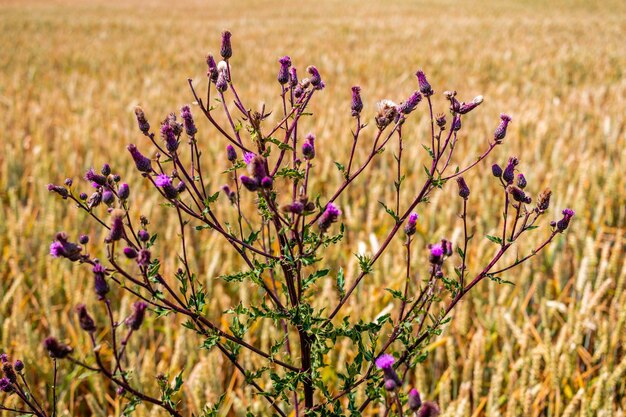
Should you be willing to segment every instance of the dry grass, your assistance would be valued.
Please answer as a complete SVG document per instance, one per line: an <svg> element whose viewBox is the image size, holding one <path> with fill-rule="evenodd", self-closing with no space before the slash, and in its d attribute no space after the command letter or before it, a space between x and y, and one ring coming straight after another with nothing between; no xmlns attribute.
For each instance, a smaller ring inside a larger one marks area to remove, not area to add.
<svg viewBox="0 0 626 417"><path fill-rule="evenodd" d="M279 56L288 53L299 68L316 63L328 85L312 107L317 115L310 124L321 149L316 190L323 193L341 180L330 160L344 158L349 145L349 86L361 84L369 115L380 98L404 99L416 86L413 72L422 67L437 90L456 89L464 99L482 93L487 101L467 121L461 146L467 163L483 149L503 110L515 118L505 143L468 181L475 200L469 214L479 236L490 232L498 218L496 189L488 174L488 164L518 155L534 192L550 185L554 192L553 213L569 204L578 212L571 231L543 254L509 275L515 287L484 283L457 309L453 323L432 346L432 355L416 372L413 381L426 398L438 400L448 416L623 416L626 409L626 267L626 145L624 118L626 107L626 9L622 1L541 1L464 3L447 1L430 4L412 1L366 2L330 0L303 5L296 2L189 2L175 8L162 1L0 1L0 69L0 147L0 317L0 347L23 358L31 371L50 372L40 341L51 332L62 337L82 352L87 345L70 311L77 302L95 303L87 270L51 260L46 251L56 230L96 233L96 228L81 214L46 193L45 185L82 172L89 166L110 162L138 194L143 185L124 151L125 144L142 140L134 124L132 108L140 103L154 122L190 100L186 77L205 83L203 56L208 51L218 51L219 31L228 27L234 34L234 70L242 94L252 106L278 107L278 94L274 80ZM215 400L223 389L228 393L223 415L243 416L247 407L261 415L265 405L247 391L216 354L197 354L198 341L170 319L158 321L135 342L132 350L142 357L140 381L151 382L155 374L187 367L185 401L194 407ZM388 227L376 201L392 197L392 184L380 174L392 168L390 152L378 162L378 174L361 180L341 202L349 231L347 241L371 251ZM62 415L119 415L120 406L111 389L97 378L83 379L78 369L64 376L60 386ZM381 289L401 286L401 251L398 243L348 307L367 317L375 316L392 301ZM457 203L450 188L438 194L422 212L417 246L434 236L461 237ZM211 236L204 235L195 244L192 260L207 282L237 266L236 259ZM415 160L414 182L419 179L426 119L420 116L411 123L408 155ZM222 145L204 122L198 125L215 170L214 189L227 179L216 174L223 169ZM211 290L214 313L252 295L215 283ZM171 237L177 232L152 197L134 203ZM470 269L490 254L486 242L472 249ZM336 256L350 278L357 266L348 251ZM331 360L340 364L354 353L345 344ZM321 298L337 299L332 289L320 287ZM177 248L164 243L159 250L170 253ZM127 310L131 299L123 297L120 308Z"/></svg>

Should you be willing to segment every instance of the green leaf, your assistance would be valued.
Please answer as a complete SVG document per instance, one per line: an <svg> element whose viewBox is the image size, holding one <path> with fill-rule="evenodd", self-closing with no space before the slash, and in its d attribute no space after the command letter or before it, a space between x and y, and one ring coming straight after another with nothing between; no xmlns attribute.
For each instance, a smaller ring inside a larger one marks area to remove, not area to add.
<svg viewBox="0 0 626 417"><path fill-rule="evenodd" d="M487 239L490 240L490 241L500 245L502 244L502 239L498 237L490 235L486 235Z"/></svg>
<svg viewBox="0 0 626 417"><path fill-rule="evenodd" d="M344 298L346 293L345 290L345 278L343 268L340 268L337 275L337 287L339 294L340 298Z"/></svg>

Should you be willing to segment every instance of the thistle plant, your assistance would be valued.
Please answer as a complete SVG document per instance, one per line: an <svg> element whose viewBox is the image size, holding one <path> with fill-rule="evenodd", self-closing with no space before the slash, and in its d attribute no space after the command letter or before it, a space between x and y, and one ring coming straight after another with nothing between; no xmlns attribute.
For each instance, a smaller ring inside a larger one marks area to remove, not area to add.
<svg viewBox="0 0 626 417"><path fill-rule="evenodd" d="M178 270L168 273L155 253L160 242L157 228L133 208L133 177L126 182L108 165L86 171L84 191L70 178L62 185L49 184L48 190L81 210L106 231L104 241L90 243L89 237L58 232L50 247L50 256L85 265L93 279L94 301L75 308L80 327L87 335L92 355L80 359L73 348L52 335L42 342L54 365L53 392L46 398L31 390L23 373L24 364L3 354L2 410L45 417L57 415L57 373L77 366L109 381L111 390L125 402L124 416L132 414L140 404L159 407L172 416L188 415L181 393L186 373L157 376L155 386L139 386L133 378L126 353L129 340L145 326L168 315L178 315L202 351L219 351L232 366L219 372L239 373L265 404L268 415L325 416L362 415L376 408L388 415L437 416L446 405L422 400L408 371L426 359L425 346L441 333L455 306L485 279L503 283L507 272L538 254L567 229L574 212L568 209L548 225L532 251L511 261L504 254L541 225L550 204L551 191L545 190L534 196L515 156L502 165L495 163L488 174L501 188L502 206L488 209L503 214L494 234L485 237L493 243L492 256L480 267L469 269L470 243L478 241L468 220L469 202L477 201L464 176L473 169L481 173L491 152L506 141L511 117L502 113L492 136L484 140L485 150L468 166L454 167L456 146L462 138L463 122L483 101L481 95L468 102L459 101L455 90L442 93L447 113L434 113L436 93L422 70L416 72L417 89L398 104L386 98L380 101L375 115L365 116L361 88L354 85L345 106L346 115L352 119L352 147L345 159L335 163L342 181L330 195L316 192L316 162L324 149L313 132L302 131L302 121L311 116L309 106L316 96L324 93L325 81L314 65L298 72L288 55L277 60L277 88L282 104L277 122L270 124L270 110L250 108L236 90L231 33L223 32L219 63L209 54L205 98L190 78L188 83L194 103L166 116L156 129L140 107L134 110L140 134L126 147L139 174L159 196L179 225ZM394 148L393 201L381 202L381 211L393 221L380 246L372 255L358 254L359 272L347 277L338 260L332 260L331 247L344 244L345 193L390 150ZM406 263L402 288L387 288L393 299L394 310L374 318L349 316L344 312L359 287L366 286L380 259L397 249L396 244L402 249ZM458 243L435 235L426 249L414 243L422 209L432 195L449 186L455 187L461 207L462 238ZM216 277L203 277L188 259L191 233L216 235L241 258L242 268ZM252 288L259 299L237 303L217 316L210 314L208 290L214 281ZM225 141L221 175L203 163L201 129L207 127ZM420 177L407 184L405 146L421 146L429 157ZM405 126L421 111L429 121L429 137L423 143L405 142ZM341 365L331 361L336 344L349 340L355 350ZM331 279L339 301L319 299L319 283ZM129 316L122 317L118 297L123 290L136 299ZM270 346L264 350L259 341L259 322L271 323ZM252 368L241 360L244 350L257 357L260 366ZM202 416L217 415L222 400L203 409ZM228 217L218 215L218 206L228 209ZM226 185L212 189L217 177Z"/></svg>

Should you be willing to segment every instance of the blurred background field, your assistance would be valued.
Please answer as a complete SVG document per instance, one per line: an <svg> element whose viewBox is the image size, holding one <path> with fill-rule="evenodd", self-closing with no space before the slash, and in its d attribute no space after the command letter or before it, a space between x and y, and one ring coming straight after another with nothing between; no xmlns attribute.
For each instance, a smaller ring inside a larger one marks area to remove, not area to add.
<svg viewBox="0 0 626 417"><path fill-rule="evenodd" d="M278 110L277 58L288 53L302 74L309 63L317 66L328 87L315 98L310 128L318 137L315 191L326 196L341 179L332 161L346 161L350 145L350 86L361 85L368 118L373 116L376 101L386 98L401 102L418 86L413 73L422 67L437 92L454 88L466 102L480 93L486 98L482 106L465 118L458 164L469 163L486 147L502 111L514 117L506 141L467 179L472 191L469 217L478 238L496 229L501 198L488 166L516 154L535 194L548 186L554 190L550 218L569 205L578 212L570 230L544 253L506 276L515 286L484 282L456 310L452 323L430 348L431 354L411 379L424 398L438 401L447 416L623 416L626 412L626 130L626 4L622 1L397 1L371 2L327 0L313 2L191 1L177 5L164 1L12 1L0 0L0 295L0 350L25 361L29 375L52 372L40 342L49 334L58 335L85 357L88 345L75 320L72 308L81 301L97 309L89 270L50 259L48 248L55 232L88 233L94 242L103 236L84 215L48 193L46 185L81 176L87 168L108 162L130 185L134 196L147 190L124 148L129 142L148 147L136 127L132 109L140 104L154 127L168 113L191 101L186 78L205 89L205 53L219 53L219 33L227 28L233 32L233 73L240 93L251 106ZM137 384L151 386L156 373L186 368L184 401L192 411L228 392L221 416L244 416L247 409L264 416L266 404L250 393L217 354L197 353L200 340L169 318L156 321L133 342L133 358L139 358ZM384 173L392 168L392 152L386 152L377 163L375 176L361 178L341 202L352 251L374 252L389 226L377 201L392 198L394 186ZM214 278L237 267L235 256L208 232L196 237L192 261L211 288L213 315L241 299L254 302L254 295L224 285ZM69 367L60 384L60 415L120 415L120 404L110 386ZM402 286L403 253L399 241L348 305L349 312L372 318L393 301L384 288ZM454 184L450 184L421 209L416 249L444 236L457 241L462 237ZM132 203L163 231L159 250L174 262L176 227L150 193ZM419 185L428 120L423 107L408 125L407 154L414 162L405 191L408 198L413 180ZM223 142L197 117L208 165L214 166L213 189L226 182ZM474 239L469 268L477 268L494 247L485 239ZM358 265L345 247L330 267L344 266L349 281ZM338 367L355 353L346 344L329 360ZM534 231L529 242L518 249L522 255L549 232L545 228ZM320 299L337 300L331 282L320 286ZM415 272L425 274L425 253L416 250ZM124 295L117 307L126 312L132 300ZM440 94L434 102L437 112L447 109ZM160 415L144 407L138 415Z"/></svg>

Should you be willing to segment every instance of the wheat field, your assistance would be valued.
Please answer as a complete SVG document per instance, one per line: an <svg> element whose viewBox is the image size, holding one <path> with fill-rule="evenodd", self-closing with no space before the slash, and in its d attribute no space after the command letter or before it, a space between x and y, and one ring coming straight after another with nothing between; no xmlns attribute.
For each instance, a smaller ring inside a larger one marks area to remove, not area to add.
<svg viewBox="0 0 626 417"><path fill-rule="evenodd" d="M445 416L626 416L626 87L626 3L622 1L540 0L455 2L325 0L313 2L187 1L176 4L160 0L103 1L99 0L0 0L0 121L2 133L0 143L0 350L22 360L43 396L52 371L40 341L52 333L75 347L78 357L88 358L88 342L78 327L73 309L77 303L96 304L88 269L50 258L48 248L56 231L90 234L94 243L103 237L101 231L82 213L47 192L46 185L81 176L88 168L108 162L132 186L136 215L146 214L160 229L165 270L174 268L176 224L133 168L124 146L145 140L137 129L132 109L140 104L154 123L192 100L186 79L206 85L205 53L219 51L220 32L228 28L233 34L233 73L240 93L254 107L279 108L281 92L275 80L279 57L288 53L301 72L309 64L317 65L328 87L314 99L309 127L317 136L319 149L314 190L324 196L342 181L332 161L345 160L351 144L350 86L361 85L366 115L373 117L377 100L389 98L400 102L418 87L413 73L422 67L436 91L457 90L466 101L481 93L486 101L466 119L458 164L471 162L485 146L503 111L514 117L506 141L467 179L474 199L467 216L478 237L497 228L499 194L488 167L515 154L521 161L531 190L553 189L552 218L569 205L578 212L570 229L543 253L506 276L515 286L484 282L456 309L451 323L429 347L430 357L410 377L424 398L439 402ZM266 405L248 389L218 353L200 352L199 343L175 318L153 320L131 344L137 384L149 386L158 372L173 373L184 367L186 381L182 400L194 413L226 392L222 416L267 415ZM350 278L358 268L354 251L374 252L389 226L377 201L394 198L393 184L383 174L394 167L390 151L378 161L373 175L362 178L342 199L349 249L338 249L337 259ZM193 240L192 263L210 288L213 315L240 301L254 301L255 295L213 279L236 268L240 263L215 235L203 234ZM111 386L66 364L59 386L59 416L120 415L122 405ZM402 286L403 253L398 242L348 305L348 313L373 318L393 302L384 288ZM459 203L451 183L420 211L416 246L445 237L460 240ZM197 120L207 165L214 167L211 185L216 191L225 182L223 146L206 121ZM409 180L419 182L429 120L424 112L407 124L407 158L415 162ZM469 267L475 269L491 254L487 239L475 239ZM339 366L355 353L350 345L339 345L330 361ZM331 284L319 286L320 299L338 300ZM548 232L540 230L517 253L524 254ZM159 416L161 411L142 405L137 416ZM127 312L133 299L120 293L118 308ZM440 112L447 108L440 94L434 101ZM371 415L383 414L374 406Z"/></svg>

